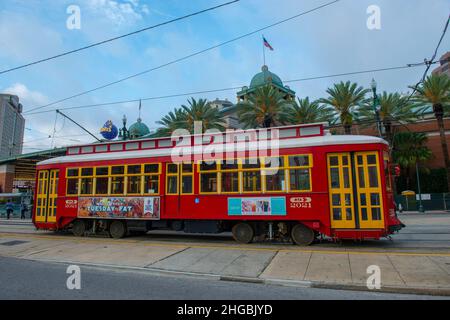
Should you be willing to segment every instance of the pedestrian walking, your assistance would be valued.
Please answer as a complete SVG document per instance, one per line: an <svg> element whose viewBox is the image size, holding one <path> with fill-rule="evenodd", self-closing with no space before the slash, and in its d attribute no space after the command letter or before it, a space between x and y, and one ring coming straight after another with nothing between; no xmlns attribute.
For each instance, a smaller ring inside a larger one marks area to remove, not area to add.
<svg viewBox="0 0 450 320"><path fill-rule="evenodd" d="M22 202L21 205L21 219L25 219L25 214L28 210L28 208L26 204Z"/></svg>
<svg viewBox="0 0 450 320"><path fill-rule="evenodd" d="M7 218L9 221L11 213L13 213L14 207L14 205L11 199L8 199L8 201L5 206L7 215Z"/></svg>

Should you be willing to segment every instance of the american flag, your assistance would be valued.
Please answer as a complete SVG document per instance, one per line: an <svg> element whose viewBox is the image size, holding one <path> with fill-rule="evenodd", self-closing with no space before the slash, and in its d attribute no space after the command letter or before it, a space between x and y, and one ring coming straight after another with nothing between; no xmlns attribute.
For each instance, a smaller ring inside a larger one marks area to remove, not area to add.
<svg viewBox="0 0 450 320"><path fill-rule="evenodd" d="M273 48L265 38L264 36L263 38L264 46L268 48L272 51L274 50Z"/></svg>

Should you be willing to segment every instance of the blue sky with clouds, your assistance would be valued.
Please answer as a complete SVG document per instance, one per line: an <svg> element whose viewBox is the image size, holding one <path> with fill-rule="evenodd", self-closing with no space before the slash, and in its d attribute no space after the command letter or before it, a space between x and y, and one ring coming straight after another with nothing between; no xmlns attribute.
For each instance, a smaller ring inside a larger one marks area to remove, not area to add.
<svg viewBox="0 0 450 320"><path fill-rule="evenodd" d="M342 0L337 3L265 31L264 34L275 50L266 55L267 65L284 80L403 65L420 61L431 56L450 11L450 0ZM18 94L26 110L75 94L159 65L225 41L328 2L329 0L243 0L226 7L94 48L0 76L0 92ZM82 0L75 1L33 0L2 0L0 4L0 69L5 69L118 35L225 2L225 0ZM98 91L57 104L49 109L198 91L248 85L253 75L260 70L262 63L261 34L256 34L190 59ZM289 84L299 97L319 98L325 95L325 90L335 82L349 79L367 87L374 76L381 90L407 92L407 86L417 83L423 72L422 68L308 81ZM106 120L110 119L118 125L125 113L132 123L138 117L138 103L129 103L110 106L66 111L69 115L96 133ZM54 132L55 112L26 116L25 152L48 148L53 142L45 137ZM186 102L187 96L143 102L142 117L151 129L156 127L155 122L172 109ZM92 141L78 128L58 117L56 123L55 146ZM74 4L81 8L81 30L66 29L67 7ZM369 5L378 5L381 10L381 30L369 30L366 25L368 15L366 11ZM224 98L235 101L235 90L197 96L209 99ZM448 33L441 46L439 56L450 49Z"/></svg>

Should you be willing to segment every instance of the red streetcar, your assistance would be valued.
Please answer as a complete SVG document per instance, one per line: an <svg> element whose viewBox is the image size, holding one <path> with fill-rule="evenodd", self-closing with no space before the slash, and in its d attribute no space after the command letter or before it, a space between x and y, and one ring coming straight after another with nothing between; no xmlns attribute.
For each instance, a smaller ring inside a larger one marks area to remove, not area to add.
<svg viewBox="0 0 450 320"><path fill-rule="evenodd" d="M265 129L125 141L117 141L69 147L66 155L41 162L37 165L36 189L33 222L38 229L56 230L71 229L74 235L81 236L89 232L107 231L112 238L120 238L132 232L145 232L156 229L165 229L195 233L217 233L231 231L237 242L250 243L255 237L273 239L292 239L296 244L308 245L321 235L337 239L376 239L386 237L404 226L396 216L391 184L390 164L387 142L377 137L351 135L341 136L328 134L321 123Z"/></svg>

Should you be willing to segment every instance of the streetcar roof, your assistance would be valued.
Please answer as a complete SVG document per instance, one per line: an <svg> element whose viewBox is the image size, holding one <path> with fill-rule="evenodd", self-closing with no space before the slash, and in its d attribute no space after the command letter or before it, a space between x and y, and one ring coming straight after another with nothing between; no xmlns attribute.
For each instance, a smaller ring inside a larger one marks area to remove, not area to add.
<svg viewBox="0 0 450 320"><path fill-rule="evenodd" d="M212 149L223 153L230 152L266 150L271 150L271 145L274 140L268 140L263 143L260 141L238 142L231 144L214 144L206 145L184 146L128 151L121 151L83 154L69 155L48 159L37 163L37 165L42 165L78 162L99 161L105 161L109 160L160 157L164 157L171 156L176 149L178 155L180 150L183 155L203 154L207 148L210 154ZM326 135L321 136L298 138L276 140L280 149L292 148L313 147L355 144L389 144L384 140L378 137L357 135Z"/></svg>

